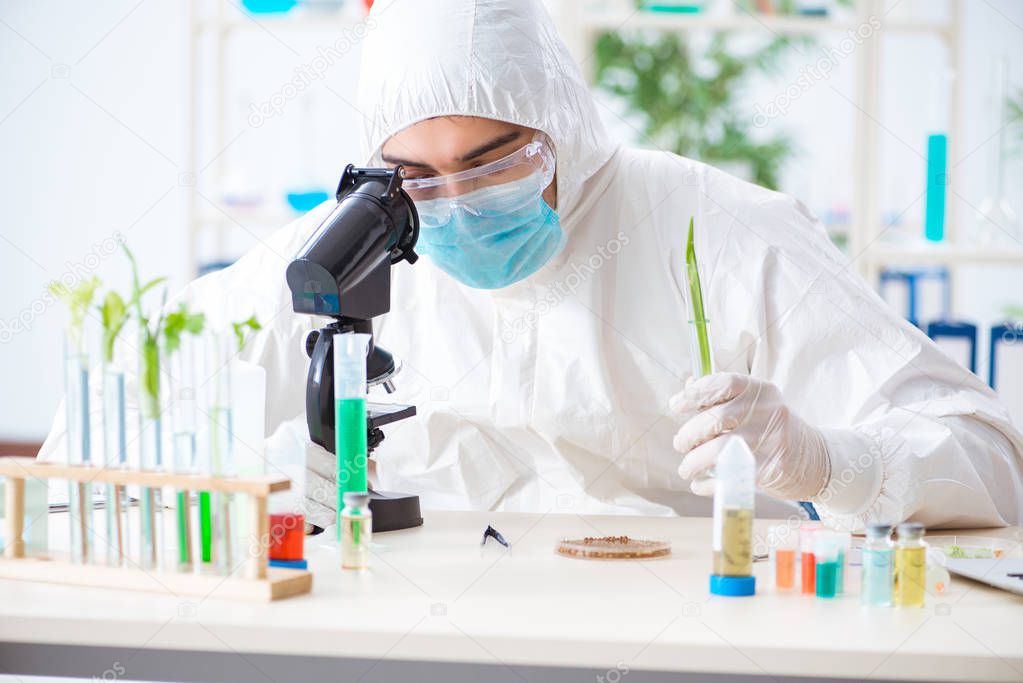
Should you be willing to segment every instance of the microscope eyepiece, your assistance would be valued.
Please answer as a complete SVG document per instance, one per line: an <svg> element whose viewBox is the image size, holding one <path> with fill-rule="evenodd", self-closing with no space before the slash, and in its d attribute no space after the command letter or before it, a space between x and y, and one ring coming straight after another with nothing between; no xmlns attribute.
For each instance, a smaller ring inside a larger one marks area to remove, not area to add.
<svg viewBox="0 0 1023 683"><path fill-rule="evenodd" d="M299 313L328 316L338 319L369 320L388 311L390 307L390 266L402 260L414 263L417 258L414 250L419 228L418 216L413 202L401 188L403 169L360 169L350 165L344 171L337 190L338 203L308 239L286 270L286 278L292 295L293 309Z"/></svg>

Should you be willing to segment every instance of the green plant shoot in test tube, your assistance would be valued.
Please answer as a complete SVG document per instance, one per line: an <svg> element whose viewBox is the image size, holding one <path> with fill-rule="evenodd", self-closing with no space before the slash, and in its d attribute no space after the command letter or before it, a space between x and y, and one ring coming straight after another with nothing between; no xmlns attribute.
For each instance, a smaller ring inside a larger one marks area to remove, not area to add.
<svg viewBox="0 0 1023 683"><path fill-rule="evenodd" d="M699 350L699 359L700 375L705 376L712 372L711 352L703 301L702 292L697 263L694 242L694 218L690 218L686 248L686 260L687 278L689 287L692 322L696 333Z"/></svg>
<svg viewBox="0 0 1023 683"><path fill-rule="evenodd" d="M172 383L177 388L186 388L194 391L194 353L192 349L182 349L182 337L186 334L197 336L202 332L205 325L205 314L190 311L186 302L181 302L177 310L167 314L163 330L164 347L168 361L172 363ZM175 471L194 473L196 464L195 411L194 401L182 396L176 396L173 405L172 417L174 436ZM189 521L189 491L180 489L176 494L177 504L176 515L179 567L191 567L191 533Z"/></svg>
<svg viewBox="0 0 1023 683"><path fill-rule="evenodd" d="M144 294L163 282L165 278L157 278L144 284L140 282L136 259L125 243L122 248L130 262L132 290L129 306L134 308L139 331L139 339L140 429L140 466L144 469L157 469L162 466L160 427L161 410L160 401L160 358L159 339L164 320L163 309L166 299L166 289L155 317L155 329L151 328L151 318L145 315L142 306L142 298ZM160 562L157 535L160 525L158 519L160 507L156 495L160 488L141 487L140 492L140 547L144 566L158 566ZM151 436L142 437L143 425L148 421L152 421Z"/></svg>

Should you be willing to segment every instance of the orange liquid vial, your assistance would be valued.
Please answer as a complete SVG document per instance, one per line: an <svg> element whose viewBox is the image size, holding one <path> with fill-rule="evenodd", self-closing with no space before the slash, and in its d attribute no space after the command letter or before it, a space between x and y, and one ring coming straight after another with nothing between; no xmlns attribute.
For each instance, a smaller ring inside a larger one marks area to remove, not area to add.
<svg viewBox="0 0 1023 683"><path fill-rule="evenodd" d="M780 549L775 551L775 570L776 588L780 590L791 590L795 588L795 557L796 553L794 549Z"/></svg>

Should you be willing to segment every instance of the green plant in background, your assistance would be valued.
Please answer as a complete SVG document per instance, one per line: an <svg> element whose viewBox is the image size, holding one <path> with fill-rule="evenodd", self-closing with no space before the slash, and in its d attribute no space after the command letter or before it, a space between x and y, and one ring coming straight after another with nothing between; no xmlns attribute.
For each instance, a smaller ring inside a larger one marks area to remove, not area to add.
<svg viewBox="0 0 1023 683"><path fill-rule="evenodd" d="M596 77L598 87L622 99L628 112L642 118L644 136L657 147L712 164L742 162L749 163L753 182L777 190L780 166L793 153L793 143L787 135L777 133L764 141L756 141L751 134L753 118L736 103L736 95L751 76L771 70L788 51L792 41L782 38L774 39L749 55L735 55L729 49L727 35L715 34L704 54L697 55L680 35L666 34L652 38L643 34L626 36L616 33L605 33L598 38L596 53Z"/></svg>
<svg viewBox="0 0 1023 683"><path fill-rule="evenodd" d="M144 392L143 411L148 418L157 418L160 412L159 397L160 390L159 377L159 338L164 319L163 310L166 299L166 290L164 291L155 324L155 329L150 326L150 320L143 312L141 301L144 294L163 282L166 278L156 278L142 285L139 279L136 259L128 247L121 244L131 264L132 276L132 295L128 305L134 307L139 326L141 363L139 380Z"/></svg>
<svg viewBox="0 0 1023 683"><path fill-rule="evenodd" d="M750 180L776 190L781 166L795 153L794 143L788 135L778 133L757 139L752 135L753 117L736 97L751 78L775 71L792 46L814 46L813 38L774 38L757 49L739 54L730 49L728 36L719 32L711 38L708 48L698 54L682 35L669 33L652 35L640 32L627 34L603 33L598 39L596 49L596 86L620 99L629 113L642 119L644 141L666 150L712 164L744 163L750 165ZM791 2L778 12L795 11ZM839 5L850 6L850 0L840 0Z"/></svg>
<svg viewBox="0 0 1023 683"><path fill-rule="evenodd" d="M232 327L235 337L237 345L237 352L241 352L247 340L247 336L248 332L258 332L263 328L254 314L246 320L232 323Z"/></svg>
<svg viewBox="0 0 1023 683"><path fill-rule="evenodd" d="M51 282L48 287L49 291L67 306L70 314L68 333L76 351L82 352L84 321L96 291L101 284L99 279L95 276L80 280L76 285L70 287L56 281Z"/></svg>

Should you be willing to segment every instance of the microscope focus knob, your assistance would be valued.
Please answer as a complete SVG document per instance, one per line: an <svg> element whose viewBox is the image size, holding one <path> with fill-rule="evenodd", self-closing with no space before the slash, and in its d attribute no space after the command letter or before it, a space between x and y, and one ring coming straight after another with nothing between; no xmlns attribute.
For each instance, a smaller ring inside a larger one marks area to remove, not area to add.
<svg viewBox="0 0 1023 683"><path fill-rule="evenodd" d="M305 349L308 356L312 358L315 346L320 336L320 330L312 330L307 335L305 339Z"/></svg>

